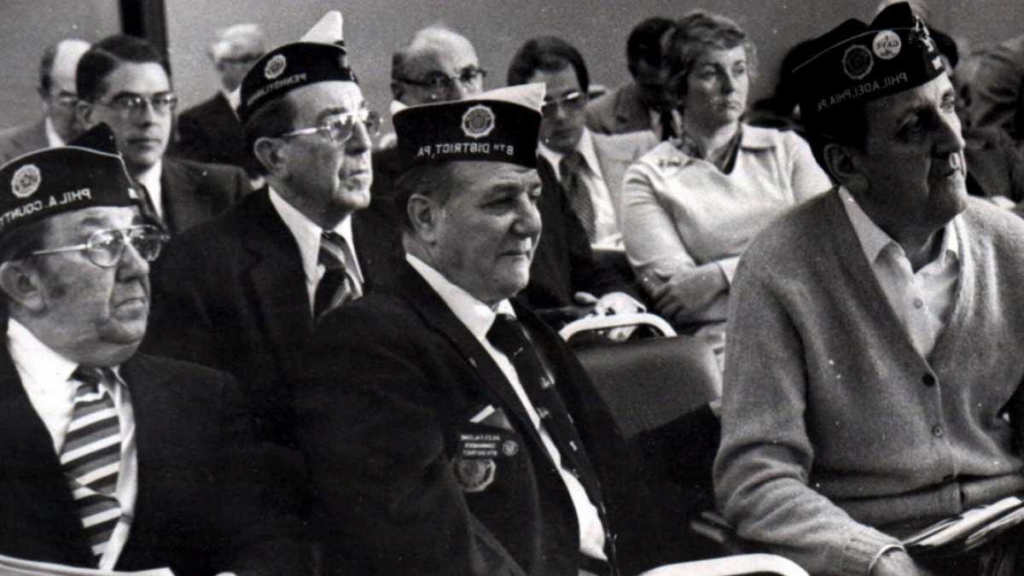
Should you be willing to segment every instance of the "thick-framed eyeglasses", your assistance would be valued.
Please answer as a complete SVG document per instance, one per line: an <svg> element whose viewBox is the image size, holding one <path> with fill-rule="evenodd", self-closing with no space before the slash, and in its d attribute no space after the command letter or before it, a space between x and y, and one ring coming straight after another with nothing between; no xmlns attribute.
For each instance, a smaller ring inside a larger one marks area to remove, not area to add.
<svg viewBox="0 0 1024 576"><path fill-rule="evenodd" d="M381 123L381 117L376 111L368 110L359 110L352 112L334 115L325 118L322 124L318 126L297 129L281 134L280 138L285 138L310 134L320 134L336 144L341 144L346 142L352 137L356 130L356 122L362 123L369 135L373 137L379 134Z"/></svg>
<svg viewBox="0 0 1024 576"><path fill-rule="evenodd" d="M468 67L461 70L457 76L448 75L438 71L432 72L420 79L404 78L395 78L397 81L426 89L432 91L450 90L458 83L464 86L474 86L478 81L482 81L487 76L487 70L476 67Z"/></svg>
<svg viewBox="0 0 1024 576"><path fill-rule="evenodd" d="M557 108L561 107L564 110L575 112L582 110L585 106L587 102L586 95L578 91L573 91L559 97L546 98L541 109L543 115L547 116L551 116L555 114Z"/></svg>
<svg viewBox="0 0 1024 576"><path fill-rule="evenodd" d="M105 268L115 267L123 257L126 246L130 243L144 260L151 262L156 260L160 253L163 245L169 240L169 236L162 230L156 226L150 225L139 225L121 229L111 229L94 232L83 244L33 251L31 255L43 255L76 251L85 251L88 257L95 265Z"/></svg>
<svg viewBox="0 0 1024 576"><path fill-rule="evenodd" d="M165 92L147 96L139 94L121 94L108 101L100 101L99 103L125 116L132 116L137 115L145 111L150 106L155 114L164 115L174 110L178 102L178 98L173 92Z"/></svg>
<svg viewBox="0 0 1024 576"><path fill-rule="evenodd" d="M244 54L228 57L223 57L218 60L219 63L223 64L239 66L240 65L251 65L258 61L263 55L259 53L251 53L249 54Z"/></svg>

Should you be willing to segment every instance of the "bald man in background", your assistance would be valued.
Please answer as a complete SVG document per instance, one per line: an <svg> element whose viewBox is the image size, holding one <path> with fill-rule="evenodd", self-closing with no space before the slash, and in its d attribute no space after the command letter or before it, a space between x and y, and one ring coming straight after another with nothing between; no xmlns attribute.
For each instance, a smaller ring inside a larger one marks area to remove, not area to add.
<svg viewBox="0 0 1024 576"><path fill-rule="evenodd" d="M37 90L43 104L44 113L43 117L31 123L17 126L0 131L0 165L18 156L44 148L60 146L82 133L83 129L76 116L77 95L75 85L75 71L79 60L89 47L89 43L76 39L67 39L48 46L44 51L39 70L39 84Z"/></svg>
<svg viewBox="0 0 1024 576"><path fill-rule="evenodd" d="M196 161L235 165L243 168L256 188L262 173L259 163L245 146L242 124L237 113L239 102L239 87L244 76L251 67L266 52L264 32L257 24L237 24L217 31L216 37L208 49L208 54L220 78L221 86L217 93L207 100L196 106L183 111L178 118L178 138L169 151L170 155Z"/></svg>

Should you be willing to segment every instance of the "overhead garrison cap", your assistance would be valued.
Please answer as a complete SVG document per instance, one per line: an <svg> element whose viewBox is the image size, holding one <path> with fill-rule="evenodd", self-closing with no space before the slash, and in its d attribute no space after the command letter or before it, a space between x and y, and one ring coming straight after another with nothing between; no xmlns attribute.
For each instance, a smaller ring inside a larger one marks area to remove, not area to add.
<svg viewBox="0 0 1024 576"><path fill-rule="evenodd" d="M241 100L239 115L243 123L263 106L295 89L320 82L341 81L357 82L356 76L349 66L343 38L343 19L340 11L330 11L297 42L278 47L265 55L246 73L241 85Z"/></svg>
<svg viewBox="0 0 1024 576"><path fill-rule="evenodd" d="M807 50L808 58L794 69L794 84L799 87L798 100L802 116L809 125L822 116L835 114L854 105L874 100L921 85L944 73L944 67L938 50L927 28L905 1L887 6L869 25L853 18L813 41Z"/></svg>
<svg viewBox="0 0 1024 576"><path fill-rule="evenodd" d="M0 238L15 229L59 214L87 208L105 206L133 206L138 204L140 196L128 174L116 146L113 133L106 124L100 124L65 146L46 149L17 157L0 168Z"/></svg>
<svg viewBox="0 0 1024 576"><path fill-rule="evenodd" d="M405 108L394 115L393 121L397 136L399 160L404 170L417 165L450 161L469 160L513 163L532 168L536 167L536 152L545 86L542 82L491 90L463 100L419 105Z"/></svg>

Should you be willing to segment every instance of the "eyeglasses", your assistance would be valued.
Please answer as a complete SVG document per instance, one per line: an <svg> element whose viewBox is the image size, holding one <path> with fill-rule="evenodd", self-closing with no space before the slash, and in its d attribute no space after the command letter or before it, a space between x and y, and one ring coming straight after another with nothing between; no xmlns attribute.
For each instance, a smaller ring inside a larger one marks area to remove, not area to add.
<svg viewBox="0 0 1024 576"><path fill-rule="evenodd" d="M250 65L259 60L262 56L262 54L256 53L246 54L230 57L223 57L218 60L219 63L233 65Z"/></svg>
<svg viewBox="0 0 1024 576"><path fill-rule="evenodd" d="M455 87L456 83L466 86L471 86L475 85L477 81L481 81L486 77L487 73L485 69L474 67L467 67L460 71L459 76L451 76L441 72L435 71L418 80L407 78L394 78L400 82L421 87L433 91L449 90Z"/></svg>
<svg viewBox="0 0 1024 576"><path fill-rule="evenodd" d="M62 90L52 97L52 101L58 106L64 108L72 108L77 104L78 100L77 94L68 92Z"/></svg>
<svg viewBox="0 0 1024 576"><path fill-rule="evenodd" d="M356 130L356 121L360 122L365 128L371 137L376 136L379 132L381 124L381 116L375 111L365 110L351 112L329 116L320 126L297 129L280 135L283 138L316 133L322 134L331 141L338 144L345 143L352 137Z"/></svg>
<svg viewBox="0 0 1024 576"><path fill-rule="evenodd" d="M84 244L34 251L31 255L41 255L77 251L85 251L90 260L96 265L103 268L109 268L115 266L122 258L126 247L129 242L144 260L151 262L157 259L161 251L163 244L169 240L169 236L156 226L150 225L139 225L121 229L112 229L98 231L92 234Z"/></svg>
<svg viewBox="0 0 1024 576"><path fill-rule="evenodd" d="M585 94L578 91L574 91L559 97L546 98L541 109L543 115L547 116L551 116L555 114L556 108L560 107L568 111L579 111L583 109L587 101Z"/></svg>
<svg viewBox="0 0 1024 576"><path fill-rule="evenodd" d="M136 115L145 111L147 106L151 106L155 114L164 115L176 108L179 99L174 93L166 92L147 96L136 94L122 94L107 102L98 102L110 108L123 115Z"/></svg>

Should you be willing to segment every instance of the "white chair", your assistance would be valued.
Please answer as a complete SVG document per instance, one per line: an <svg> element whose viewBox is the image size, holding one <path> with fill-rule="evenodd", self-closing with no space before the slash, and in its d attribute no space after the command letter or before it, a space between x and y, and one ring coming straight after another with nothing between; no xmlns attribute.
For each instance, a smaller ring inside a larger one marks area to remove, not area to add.
<svg viewBox="0 0 1024 576"><path fill-rule="evenodd" d="M795 563L783 557L769 554L746 554L715 559L673 564L660 567L645 572L638 576L737 576L753 574L773 574L781 576L809 576L807 572Z"/></svg>

